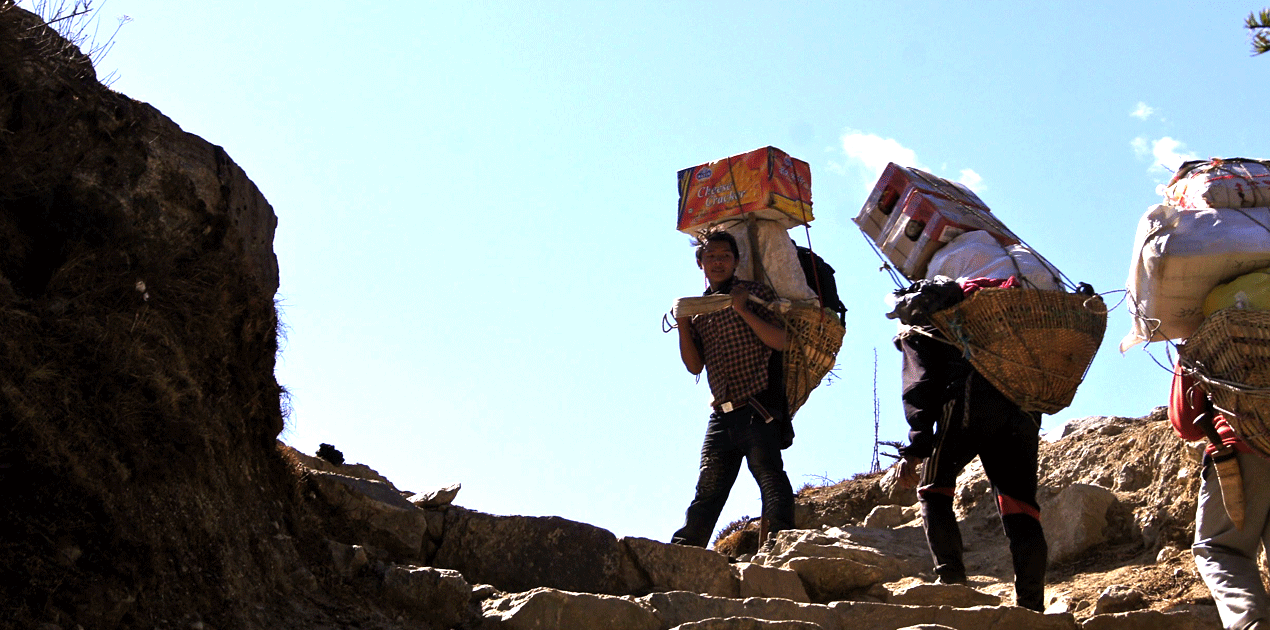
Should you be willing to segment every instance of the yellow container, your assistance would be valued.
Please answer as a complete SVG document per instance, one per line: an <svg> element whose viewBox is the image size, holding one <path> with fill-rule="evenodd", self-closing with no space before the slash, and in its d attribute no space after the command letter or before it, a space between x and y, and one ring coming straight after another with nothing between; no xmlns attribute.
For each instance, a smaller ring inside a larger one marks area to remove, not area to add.
<svg viewBox="0 0 1270 630"><path fill-rule="evenodd" d="M1219 285L1209 292L1204 301L1203 310L1205 318L1220 309L1233 307L1256 310L1270 310L1270 268L1265 268L1242 275L1229 282Z"/></svg>

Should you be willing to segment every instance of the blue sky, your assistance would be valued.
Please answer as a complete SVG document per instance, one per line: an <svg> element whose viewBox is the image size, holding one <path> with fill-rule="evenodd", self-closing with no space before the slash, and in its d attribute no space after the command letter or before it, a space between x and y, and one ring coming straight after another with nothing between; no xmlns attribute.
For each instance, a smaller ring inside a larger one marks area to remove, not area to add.
<svg viewBox="0 0 1270 630"><path fill-rule="evenodd" d="M1241 2L973 3L929 2L631 2L193 2L110 0L101 7L104 23L129 16L98 73L119 72L113 88L156 107L187 130L223 147L257 184L276 210L282 318L289 331L276 371L295 408L282 439L309 454L325 441L412 491L462 482L459 505L496 514L557 515L602 526L618 534L668 540L692 495L710 393L680 365L675 336L661 333L661 318L676 297L698 294L704 284L686 237L675 231L677 170L771 144L811 163L816 221L810 231L811 246L835 267L849 320L834 382L817 390L796 418L797 440L784 456L794 486L844 478L870 468L874 440L875 352L881 440L902 440L906 431L898 400L899 361L883 299L895 287L852 222L884 164L896 161L970 184L1002 220L1070 277L1106 293L1124 289L1135 225L1182 158L1269 156L1262 117L1270 97L1270 56L1251 58L1243 18L1260 5ZM1046 430L1087 415L1142 416L1167 399L1164 343L1117 352L1130 320L1123 304L1111 313L1103 347L1070 409L1044 419ZM759 512L758 491L744 470L720 523Z"/></svg>

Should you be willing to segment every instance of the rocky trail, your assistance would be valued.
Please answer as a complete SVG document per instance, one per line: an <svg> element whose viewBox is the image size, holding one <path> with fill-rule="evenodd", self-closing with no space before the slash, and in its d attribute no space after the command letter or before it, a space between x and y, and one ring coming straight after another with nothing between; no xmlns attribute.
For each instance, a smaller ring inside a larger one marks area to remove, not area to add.
<svg viewBox="0 0 1270 630"><path fill-rule="evenodd" d="M969 582L964 585L935 585L913 492L896 490L889 474L870 475L800 492L797 529L781 533L772 549L755 554L752 535L739 529L717 543L714 551L683 547L640 538L617 538L603 529L558 518L487 515L453 505L458 487L401 499L388 482L364 467L336 466L298 453L323 497L356 520L365 545L341 547L341 563L337 572L380 592L386 601L409 602L435 627L680 629L713 628L961 628L1219 628L1216 611L1186 552L1197 487L1199 450L1176 439L1160 410L1144 418L1089 418L1069 423L1060 439L1042 444L1042 511L1052 553L1045 615L1013 606L1009 559L990 490L976 462L959 479L957 504L968 553ZM399 553L415 554L413 542L426 530L414 561L386 551L390 540Z"/></svg>

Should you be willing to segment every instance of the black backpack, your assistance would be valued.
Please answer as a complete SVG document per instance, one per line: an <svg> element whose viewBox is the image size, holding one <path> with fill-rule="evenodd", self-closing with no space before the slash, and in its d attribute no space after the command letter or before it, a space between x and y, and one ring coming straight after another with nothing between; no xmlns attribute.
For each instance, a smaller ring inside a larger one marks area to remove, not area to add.
<svg viewBox="0 0 1270 630"><path fill-rule="evenodd" d="M840 320L845 326L845 313L847 309L839 297L834 276L835 271L823 258L806 247L796 246L798 258L804 272L807 284L820 297L823 307L827 308L838 314Z"/></svg>

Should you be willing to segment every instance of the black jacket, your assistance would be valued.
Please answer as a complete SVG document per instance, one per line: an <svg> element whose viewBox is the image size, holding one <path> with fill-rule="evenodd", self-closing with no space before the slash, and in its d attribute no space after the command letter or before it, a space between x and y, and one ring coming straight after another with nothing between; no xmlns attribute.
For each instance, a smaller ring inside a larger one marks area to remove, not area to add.
<svg viewBox="0 0 1270 630"><path fill-rule="evenodd" d="M985 386L995 393L995 389L981 377L964 357L960 348L950 343L933 327L923 327L920 332L915 331L896 337L895 344L903 352L902 397L905 416L910 428L908 446L899 449L901 455L922 458L929 457L934 449L937 422L947 403L965 395L967 379L974 379L971 383L972 390L980 390Z"/></svg>

